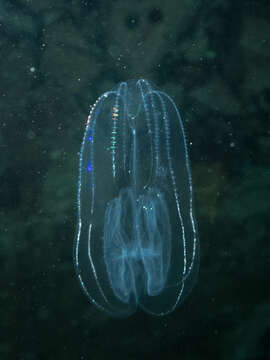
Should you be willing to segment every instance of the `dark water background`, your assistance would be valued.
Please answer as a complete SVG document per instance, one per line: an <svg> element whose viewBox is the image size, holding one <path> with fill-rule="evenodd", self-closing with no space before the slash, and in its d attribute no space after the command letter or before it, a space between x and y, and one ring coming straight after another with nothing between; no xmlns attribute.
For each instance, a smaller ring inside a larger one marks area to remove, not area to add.
<svg viewBox="0 0 270 360"><path fill-rule="evenodd" d="M270 214L270 1L228 1L220 0L142 1L0 0L0 282L0 358L25 360L76 359L82 360L125 359L215 359L270 360L270 289L269 285L270 255L269 228ZM181 111L189 141L195 193L195 205L201 245L201 263L197 284L187 301L172 314L163 318L152 317L139 311L130 318L122 320L111 319L91 306L82 293L74 273L72 258L72 246L76 229L76 192L79 148L90 106L99 95L120 81L140 77L146 78L171 95Z"/></svg>

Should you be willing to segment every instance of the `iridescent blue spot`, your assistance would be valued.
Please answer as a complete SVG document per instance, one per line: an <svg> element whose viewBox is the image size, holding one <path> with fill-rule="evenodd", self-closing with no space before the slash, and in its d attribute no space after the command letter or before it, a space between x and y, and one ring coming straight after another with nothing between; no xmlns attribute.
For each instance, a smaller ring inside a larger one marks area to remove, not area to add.
<svg viewBox="0 0 270 360"><path fill-rule="evenodd" d="M94 138L90 135L88 138L89 141L92 141L93 139Z"/></svg>
<svg viewBox="0 0 270 360"><path fill-rule="evenodd" d="M87 171L90 172L92 171L92 167L91 163L88 163L87 167Z"/></svg>

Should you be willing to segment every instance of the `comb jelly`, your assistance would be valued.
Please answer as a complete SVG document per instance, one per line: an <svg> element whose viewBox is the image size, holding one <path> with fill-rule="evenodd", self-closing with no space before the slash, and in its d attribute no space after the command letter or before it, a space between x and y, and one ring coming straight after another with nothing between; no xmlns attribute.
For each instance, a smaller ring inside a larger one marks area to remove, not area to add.
<svg viewBox="0 0 270 360"><path fill-rule="evenodd" d="M193 191L187 144L180 114L174 102L165 92L157 90L147 80L139 79L120 83L116 88L101 95L91 108L82 142L79 161L78 198L78 216L77 233L74 246L74 262L77 276L82 287L89 300L101 310L115 316L127 316L135 312L138 307L151 314L162 316L171 312L186 298L195 282L199 261L199 245L193 207Z"/></svg>

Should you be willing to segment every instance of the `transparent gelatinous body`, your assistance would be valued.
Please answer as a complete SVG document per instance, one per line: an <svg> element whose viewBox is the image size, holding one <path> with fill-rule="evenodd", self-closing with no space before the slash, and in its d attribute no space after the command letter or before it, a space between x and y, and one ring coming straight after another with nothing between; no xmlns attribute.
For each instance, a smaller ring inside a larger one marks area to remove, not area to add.
<svg viewBox="0 0 270 360"><path fill-rule="evenodd" d="M189 163L187 146L181 117L173 101L166 93L156 90L144 79L121 82L115 89L100 96L90 111L81 148L78 187L78 227L74 250L74 260L76 272L83 289L88 297L98 308L116 316L126 316L134 312L138 306L150 314L164 315L174 310L184 299L190 291L195 281L199 262L199 246L193 210L191 170Z"/></svg>

